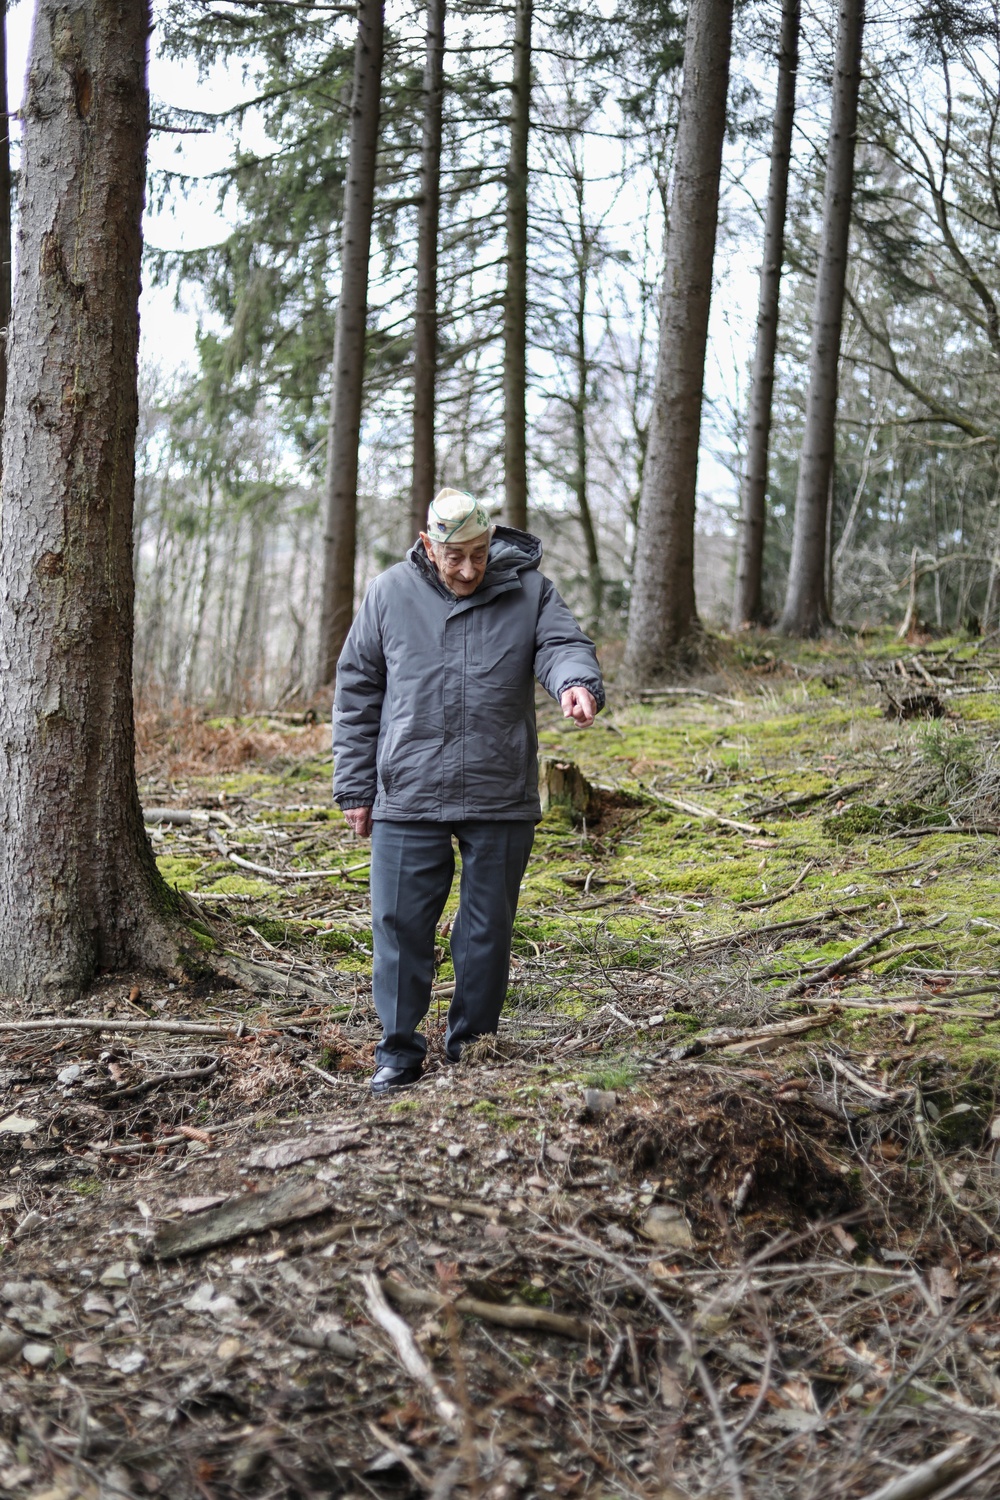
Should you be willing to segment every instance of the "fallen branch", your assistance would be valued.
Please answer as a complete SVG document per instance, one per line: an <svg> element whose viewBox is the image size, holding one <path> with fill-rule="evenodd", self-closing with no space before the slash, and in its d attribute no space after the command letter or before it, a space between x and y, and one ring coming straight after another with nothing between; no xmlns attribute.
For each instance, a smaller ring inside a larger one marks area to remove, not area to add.
<svg viewBox="0 0 1000 1500"><path fill-rule="evenodd" d="M918 1086L914 1092L915 1096L914 1123L926 1157L933 1171L940 1190L953 1208L973 1222L984 1236L986 1246L1000 1237L996 1226L991 1226L973 1209L959 1199L933 1151L933 1145L927 1127L922 1095Z"/></svg>
<svg viewBox="0 0 1000 1500"><path fill-rule="evenodd" d="M770 1041L779 1041L785 1037L794 1036L828 1024L833 1020L832 1015L800 1017L794 1020L752 1030L732 1028L721 1028L693 1038L688 1042L669 1050L665 1060L672 1063L696 1056L710 1049L719 1048L730 1048L736 1053L750 1050Z"/></svg>
<svg viewBox="0 0 1000 1500"><path fill-rule="evenodd" d="M879 933L874 935L821 969L817 973L802 976L790 986L782 998L788 1000L842 973L855 964L858 959L892 934L906 930L906 924L900 921Z"/></svg>
<svg viewBox="0 0 1000 1500"><path fill-rule="evenodd" d="M165 1021L84 1017L41 1017L27 1021L0 1021L0 1031L11 1031L15 1032L77 1029L96 1032L107 1031L149 1033L163 1033L181 1035L193 1034L217 1037L231 1037L237 1028L185 1021Z"/></svg>
<svg viewBox="0 0 1000 1500"><path fill-rule="evenodd" d="M440 1419L451 1428L457 1429L461 1422L461 1410L446 1394L436 1379L428 1362L417 1346L410 1328L402 1318L391 1309L386 1301L383 1288L374 1273L365 1273L360 1279L365 1291L368 1310L371 1317L391 1338L403 1367L430 1395Z"/></svg>
<svg viewBox="0 0 1000 1500"><path fill-rule="evenodd" d="M209 825L213 819L232 829L237 827L235 821L226 813L218 811L160 808L143 809L143 822L148 825L165 824L178 826L201 825Z"/></svg>
<svg viewBox="0 0 1000 1500"><path fill-rule="evenodd" d="M210 1065L168 1073L159 1074L135 1084L121 1087L104 1096L102 1101L105 1105L112 1104L118 1100L138 1096L155 1088L162 1084L205 1079L213 1076L218 1069L218 1060L214 1060Z"/></svg>
<svg viewBox="0 0 1000 1500"><path fill-rule="evenodd" d="M965 1437L931 1459L894 1478L867 1496L864 1500L924 1500L938 1493L953 1479L973 1468L974 1459L969 1456L970 1437Z"/></svg>
<svg viewBox="0 0 1000 1500"><path fill-rule="evenodd" d="M334 877L350 879L355 874L370 867L371 861L367 860L355 865L333 869L280 871L248 860L231 852L216 832L209 826L208 833L209 837L225 860L239 867L264 876L275 882L310 880Z"/></svg>
<svg viewBox="0 0 1000 1500"><path fill-rule="evenodd" d="M242 1195L216 1209L198 1215L189 1222L167 1224L157 1232L149 1252L159 1258L175 1258L190 1254L321 1213L334 1206L325 1192L313 1182L294 1178L269 1192Z"/></svg>
<svg viewBox="0 0 1000 1500"><path fill-rule="evenodd" d="M746 823L732 819L696 804L680 799L659 795L658 801L679 811L704 820L714 822L751 836L769 837L767 830L760 826Z"/></svg>
<svg viewBox="0 0 1000 1500"><path fill-rule="evenodd" d="M675 687L671 688L647 689L640 691L639 698L641 703L650 704L676 697L694 697L717 702L729 707L742 708L746 706L743 702L725 697L707 690L690 687Z"/></svg>
<svg viewBox="0 0 1000 1500"><path fill-rule="evenodd" d="M809 874L816 866L816 860L809 860L792 884L777 894L758 900L738 903L738 910L746 910L763 909L779 903L798 891Z"/></svg>
<svg viewBox="0 0 1000 1500"><path fill-rule="evenodd" d="M542 1308L488 1302L462 1295L455 1298L449 1298L439 1293L418 1289L388 1277L381 1285L383 1290L400 1305L439 1311L454 1308L457 1312L507 1327L550 1333L583 1342L602 1337L601 1331L596 1326L575 1318L554 1313Z"/></svg>

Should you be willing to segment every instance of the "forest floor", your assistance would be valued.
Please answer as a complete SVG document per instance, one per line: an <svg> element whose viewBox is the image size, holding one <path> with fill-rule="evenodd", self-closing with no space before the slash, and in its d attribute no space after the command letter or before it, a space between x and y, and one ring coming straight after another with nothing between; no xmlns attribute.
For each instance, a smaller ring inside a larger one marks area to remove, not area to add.
<svg viewBox="0 0 1000 1500"><path fill-rule="evenodd" d="M371 1004L366 851L330 804L328 729L278 718L140 720L141 791L163 874L200 905L207 962L227 964L240 983L154 984L142 975L109 978L68 1015L28 1018L8 1008L0 1082L0 1494L22 1500L362 1496L610 1496L750 1500L986 1499L1000 1490L1000 657L996 641L906 645L879 637L798 649L791 660L763 641L726 653L713 679L645 703L618 702L585 734L542 708L543 753L578 765L594 787L585 819L555 803L541 823L518 914L510 1001L498 1035L447 1067L440 1046L451 981L444 920L425 1080L404 1096L372 1101L366 1087L378 1028Z"/></svg>

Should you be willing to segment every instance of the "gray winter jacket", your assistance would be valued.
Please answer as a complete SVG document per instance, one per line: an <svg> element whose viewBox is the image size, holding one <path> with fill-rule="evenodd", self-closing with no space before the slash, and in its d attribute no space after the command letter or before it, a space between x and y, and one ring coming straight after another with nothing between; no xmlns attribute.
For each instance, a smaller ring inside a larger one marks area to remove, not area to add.
<svg viewBox="0 0 1000 1500"><path fill-rule="evenodd" d="M512 528L496 527L484 579L473 595L457 599L440 580L420 542L370 585L339 659L333 716L334 796L343 809L372 806L375 819L454 821L478 819L527 820L540 818L534 697L534 676L556 701L568 686L585 685L603 708L604 692L595 650L550 581L538 571L542 550L539 539Z"/></svg>

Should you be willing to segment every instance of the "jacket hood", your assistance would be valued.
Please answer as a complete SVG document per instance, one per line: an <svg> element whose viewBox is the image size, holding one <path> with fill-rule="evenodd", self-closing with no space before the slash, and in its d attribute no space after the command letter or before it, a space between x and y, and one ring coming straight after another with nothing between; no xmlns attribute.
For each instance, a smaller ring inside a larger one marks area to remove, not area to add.
<svg viewBox="0 0 1000 1500"><path fill-rule="evenodd" d="M541 540L533 535L515 528L497 525L492 539L486 571L477 593L500 583L521 572L538 568L542 558L543 548ZM445 589L425 550L423 543L418 538L407 554L407 561L441 588Z"/></svg>

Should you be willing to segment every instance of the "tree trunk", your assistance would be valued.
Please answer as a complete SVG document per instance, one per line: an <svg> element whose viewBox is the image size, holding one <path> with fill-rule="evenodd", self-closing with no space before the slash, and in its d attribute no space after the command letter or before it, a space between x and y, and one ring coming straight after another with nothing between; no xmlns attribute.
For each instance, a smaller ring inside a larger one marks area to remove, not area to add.
<svg viewBox="0 0 1000 1500"><path fill-rule="evenodd" d="M98 970L132 965L173 967L177 952L168 912L174 899L160 880L143 825L135 777L132 684L132 522L137 395L138 303L148 110L146 51L150 22L147 0L40 0L34 23L24 108L24 184L9 362L9 400L4 434L0 542L0 778L0 993L32 1000L79 993Z"/></svg>
<svg viewBox="0 0 1000 1500"><path fill-rule="evenodd" d="M814 303L807 400L797 488L791 560L786 598L779 629L785 634L815 636L831 623L826 584L827 512L833 467L840 345L850 221L865 0L840 0L832 104L823 205L820 254Z"/></svg>
<svg viewBox="0 0 1000 1500"><path fill-rule="evenodd" d="M414 358L413 461L411 500L411 531L414 536L426 527L427 512L435 491L435 393L438 347L437 281L443 98L443 67L446 0L427 0L425 61L423 81L424 102L418 223L416 308Z"/></svg>
<svg viewBox="0 0 1000 1500"><path fill-rule="evenodd" d="M587 287L589 268L588 244L583 216L583 180L578 183L578 226L580 234L579 257L576 270L576 305L574 311L574 352L576 368L576 388L572 405L574 442L574 487L577 510L583 535L587 561L589 604L587 627L592 635L599 631L602 612L604 587L597 534L589 496L589 464L587 422L590 365L586 339Z"/></svg>
<svg viewBox="0 0 1000 1500"><path fill-rule="evenodd" d="M326 522L317 687L334 682L337 661L353 617L356 549L358 462L364 376L370 245L377 153L383 50L384 0L359 0L357 37L355 47L347 180L345 187L341 259L341 284L336 321L325 499Z"/></svg>
<svg viewBox="0 0 1000 1500"><path fill-rule="evenodd" d="M530 117L532 0L515 0L510 146L507 174L507 210L506 285L504 303L504 359L503 363L505 519L510 526L527 530L526 352L527 292L528 177L528 152Z"/></svg>
<svg viewBox="0 0 1000 1500"><path fill-rule="evenodd" d="M682 89L661 310L658 358L640 503L635 567L625 659L625 673L635 684L649 684L698 658L701 636L694 591L694 522L704 369L718 213L719 181L724 140L734 0L692 0L688 11Z"/></svg>
<svg viewBox="0 0 1000 1500"><path fill-rule="evenodd" d="M12 261L11 224L12 212L9 105L7 79L7 0L0 0L0 128L0 331L0 424L2 424L6 401L8 362L7 337L10 322Z"/></svg>
<svg viewBox="0 0 1000 1500"><path fill-rule="evenodd" d="M773 124L757 325L757 338L749 398L747 455L742 487L741 524L732 626L736 630L761 622L763 614L762 582L769 447L789 171L791 153L799 43L801 0L783 0L778 56L778 84Z"/></svg>

